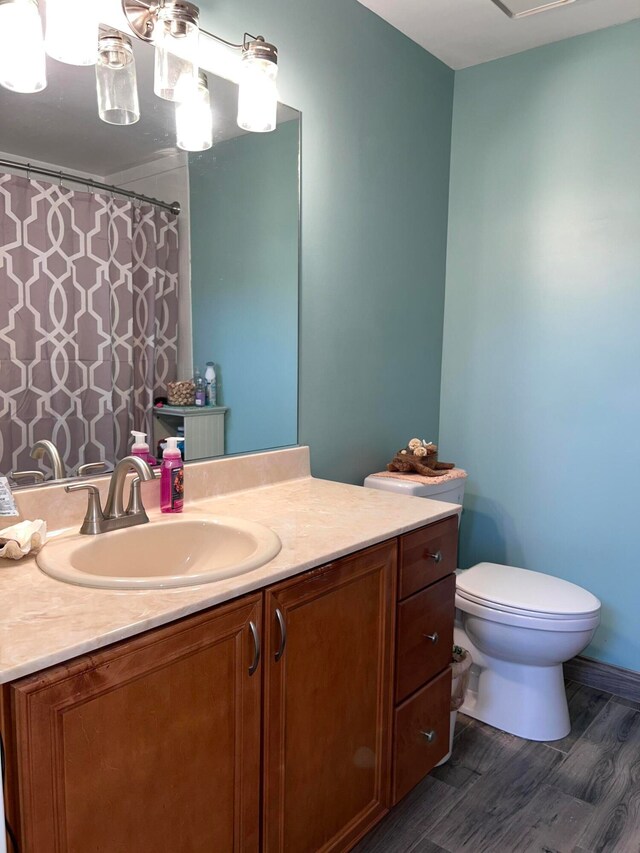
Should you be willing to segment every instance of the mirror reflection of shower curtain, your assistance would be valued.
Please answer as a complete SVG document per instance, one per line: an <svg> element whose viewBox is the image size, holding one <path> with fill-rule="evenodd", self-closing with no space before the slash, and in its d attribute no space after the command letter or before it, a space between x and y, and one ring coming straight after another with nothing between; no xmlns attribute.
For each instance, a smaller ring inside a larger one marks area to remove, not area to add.
<svg viewBox="0 0 640 853"><path fill-rule="evenodd" d="M155 206L98 193L82 192L38 180L0 173L0 474L35 467L29 455L33 442L46 437L57 446L70 472L86 462L117 460L127 454L132 428L151 432L153 396L166 393L166 383L176 377L178 326L178 227L176 215Z"/></svg>

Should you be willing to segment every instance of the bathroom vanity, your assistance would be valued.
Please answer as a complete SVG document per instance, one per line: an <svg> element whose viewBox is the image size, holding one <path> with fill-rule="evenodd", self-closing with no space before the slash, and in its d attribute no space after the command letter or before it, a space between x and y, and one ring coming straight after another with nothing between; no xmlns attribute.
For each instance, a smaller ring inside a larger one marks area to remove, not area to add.
<svg viewBox="0 0 640 853"><path fill-rule="evenodd" d="M0 568L0 590L10 606L2 631L0 726L7 753L6 808L23 853L114 851L347 851L448 752L450 673L459 506L397 496L310 478L303 448L252 458L278 457L293 466L264 488L249 488L194 502L194 511L245 517L270 525L282 539L282 551L266 566L237 577L192 588L119 592L83 588L53 580L34 567L25 566L21 601L12 609L4 594L18 589L19 569ZM200 465L215 474L249 462L246 457ZM38 612L49 596L50 608ZM22 620L30 612L31 627Z"/></svg>

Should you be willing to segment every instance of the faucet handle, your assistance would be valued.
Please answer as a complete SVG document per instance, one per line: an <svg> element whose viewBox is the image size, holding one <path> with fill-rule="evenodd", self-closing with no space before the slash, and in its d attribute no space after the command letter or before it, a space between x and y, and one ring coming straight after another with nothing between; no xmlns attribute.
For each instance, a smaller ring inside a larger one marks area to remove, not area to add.
<svg viewBox="0 0 640 853"><path fill-rule="evenodd" d="M65 491L68 493L85 490L89 492L89 496L86 514L81 528L79 533L91 535L101 532L101 524L104 520L100 499L100 494L98 488L91 484L74 484L65 486Z"/></svg>
<svg viewBox="0 0 640 853"><path fill-rule="evenodd" d="M148 521L148 517L142 501L141 492L141 481L140 477L134 477L131 483L129 500L126 512L127 515L138 515L144 518L143 522Z"/></svg>
<svg viewBox="0 0 640 853"><path fill-rule="evenodd" d="M77 476L84 476L92 472L102 472L108 467L106 462L100 461L98 462L86 463L78 467L77 472Z"/></svg>
<svg viewBox="0 0 640 853"><path fill-rule="evenodd" d="M27 470L23 471L14 471L9 474L9 477L17 483L26 479L33 479L35 484L44 482L45 476L43 472L39 470Z"/></svg>

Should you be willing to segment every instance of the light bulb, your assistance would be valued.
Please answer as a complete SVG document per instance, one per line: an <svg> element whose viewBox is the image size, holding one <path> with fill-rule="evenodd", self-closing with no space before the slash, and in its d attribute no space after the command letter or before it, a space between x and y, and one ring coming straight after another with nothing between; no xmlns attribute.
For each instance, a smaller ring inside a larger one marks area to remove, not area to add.
<svg viewBox="0 0 640 853"><path fill-rule="evenodd" d="M187 151L203 151L211 148L213 143L213 121L207 77L204 73L200 71L198 88L195 95L189 100L176 104L176 120L177 142L178 147Z"/></svg>
<svg viewBox="0 0 640 853"><path fill-rule="evenodd" d="M278 94L277 89L277 49L262 39L258 39L248 43L243 52L239 81L238 110L237 122L242 129L254 132L267 132L275 130L277 121Z"/></svg>
<svg viewBox="0 0 640 853"><path fill-rule="evenodd" d="M108 124L127 125L137 122L140 117L135 61L132 49L131 40L120 33L102 36L99 41L98 59L96 65L96 86L100 118Z"/></svg>
<svg viewBox="0 0 640 853"><path fill-rule="evenodd" d="M42 24L36 0L0 0L0 85L10 90L21 93L34 93L44 90L47 84L46 65Z"/></svg>
<svg viewBox="0 0 640 853"><path fill-rule="evenodd" d="M153 31L153 39L155 46L155 66L154 93L163 99L178 103L189 100L196 95L198 86L199 12L197 6L183 0L166 0L165 4L159 8L157 21Z"/></svg>
<svg viewBox="0 0 640 853"><path fill-rule="evenodd" d="M54 59L71 65L86 66L95 65L97 56L99 20L97 10L97 3L84 0L46 0L46 25L45 46L47 54Z"/></svg>

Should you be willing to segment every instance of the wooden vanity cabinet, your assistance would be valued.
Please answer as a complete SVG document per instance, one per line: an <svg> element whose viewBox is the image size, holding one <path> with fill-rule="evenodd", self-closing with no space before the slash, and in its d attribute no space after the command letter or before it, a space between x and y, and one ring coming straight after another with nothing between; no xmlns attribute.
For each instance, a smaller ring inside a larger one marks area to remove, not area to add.
<svg viewBox="0 0 640 853"><path fill-rule="evenodd" d="M245 853L259 851L261 699L261 667L250 675L255 653L252 624L258 631L262 620L262 594L254 594L13 683L4 689L4 737L11 740L9 755L12 773L18 781L18 815L13 808L8 816L20 839L20 853L164 853L218 851Z"/></svg>
<svg viewBox="0 0 640 853"><path fill-rule="evenodd" d="M451 516L431 525L404 535L399 540L397 627L395 650L395 694L392 804L396 804L447 754L449 747L451 676L450 667L455 607L455 569L457 560L458 516Z"/></svg>
<svg viewBox="0 0 640 853"><path fill-rule="evenodd" d="M457 519L452 517L289 579L260 591L3 686L0 695L0 727L7 750L7 815L19 838L21 853L90 853L343 853L348 850L446 754L448 747L451 648L453 628ZM258 665L256 639L262 646Z"/></svg>
<svg viewBox="0 0 640 853"><path fill-rule="evenodd" d="M390 779L394 597L397 546L395 539L269 588L265 600L265 673L263 850L267 853L310 853L349 850L389 809Z"/></svg>

